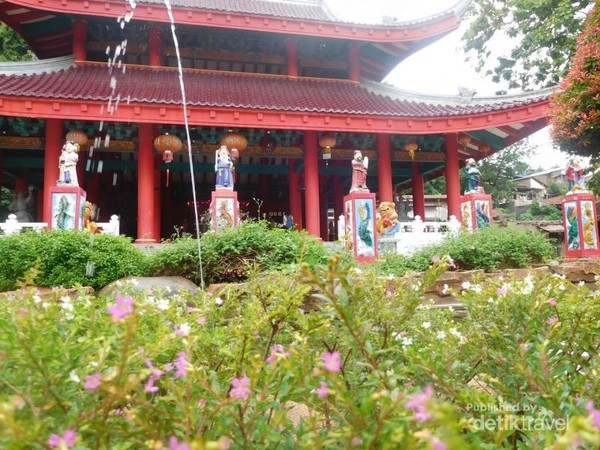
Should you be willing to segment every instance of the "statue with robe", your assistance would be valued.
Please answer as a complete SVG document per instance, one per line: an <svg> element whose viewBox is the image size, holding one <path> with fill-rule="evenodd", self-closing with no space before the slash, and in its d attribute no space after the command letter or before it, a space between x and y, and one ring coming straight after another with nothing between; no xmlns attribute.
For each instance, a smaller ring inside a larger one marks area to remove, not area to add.
<svg viewBox="0 0 600 450"><path fill-rule="evenodd" d="M368 157L363 157L360 150L354 150L354 156L352 162L352 179L350 193L357 191L366 192L370 192L366 184L367 173L368 165Z"/></svg>
<svg viewBox="0 0 600 450"><path fill-rule="evenodd" d="M222 144L216 152L215 166L216 180L216 188L224 188L233 189L234 182L233 175L234 166L233 164L233 160L226 146Z"/></svg>
<svg viewBox="0 0 600 450"><path fill-rule="evenodd" d="M59 160L59 176L58 185L66 185L79 186L76 168L78 157L79 145L72 141L67 141L63 146Z"/></svg>

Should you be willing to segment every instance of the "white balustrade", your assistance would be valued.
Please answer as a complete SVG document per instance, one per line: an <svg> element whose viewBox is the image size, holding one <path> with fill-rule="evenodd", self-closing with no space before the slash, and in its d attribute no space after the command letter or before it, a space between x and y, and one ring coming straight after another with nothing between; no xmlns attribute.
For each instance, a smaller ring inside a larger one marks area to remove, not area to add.
<svg viewBox="0 0 600 450"><path fill-rule="evenodd" d="M43 231L49 225L45 222L19 222L17 219L15 214L10 214L5 222L0 224L0 228L4 233L4 235L9 235L22 232L22 231L31 229L37 232ZM109 222L100 222L96 224L102 233L118 236L120 233L120 221L118 215L112 215Z"/></svg>
<svg viewBox="0 0 600 450"><path fill-rule="evenodd" d="M380 235L378 238L380 253L397 253L407 256L412 254L424 247L441 243L447 235L455 235L460 231L461 225L455 216L451 216L448 222L424 222L417 214L414 221L406 222L400 222L400 231L391 236L384 236Z"/></svg>

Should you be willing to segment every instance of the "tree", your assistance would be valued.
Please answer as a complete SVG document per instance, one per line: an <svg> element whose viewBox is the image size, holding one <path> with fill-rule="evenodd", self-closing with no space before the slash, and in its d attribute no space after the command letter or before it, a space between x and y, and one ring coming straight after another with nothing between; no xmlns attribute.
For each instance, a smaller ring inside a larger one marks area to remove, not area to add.
<svg viewBox="0 0 600 450"><path fill-rule="evenodd" d="M554 85L566 74L571 56L575 53L576 39L584 25L586 13L595 0L480 0L473 3L469 13L473 19L463 38L465 51L469 54L474 54L477 62L476 67L478 71L484 71L496 82L508 82L509 89L518 89L527 90L537 87ZM496 55L496 48L500 42L505 49L508 41L511 47L509 54ZM496 56L494 67L487 67L492 56Z"/></svg>
<svg viewBox="0 0 600 450"><path fill-rule="evenodd" d="M33 58L33 54L25 41L12 29L0 21L0 61L17 61L30 60Z"/></svg>
<svg viewBox="0 0 600 450"><path fill-rule="evenodd" d="M526 161L533 150L527 140L516 143L490 157L483 160L479 167L481 174L481 183L486 193L492 194L493 202L495 207L513 199L517 188L517 184L515 178L525 175L532 170Z"/></svg>
<svg viewBox="0 0 600 450"><path fill-rule="evenodd" d="M579 155L594 156L600 147L600 5L597 4L589 15L585 28L578 40L577 49L572 66L568 74L561 83L561 90L554 95L551 104L551 110L552 136L555 142L559 144L562 150Z"/></svg>

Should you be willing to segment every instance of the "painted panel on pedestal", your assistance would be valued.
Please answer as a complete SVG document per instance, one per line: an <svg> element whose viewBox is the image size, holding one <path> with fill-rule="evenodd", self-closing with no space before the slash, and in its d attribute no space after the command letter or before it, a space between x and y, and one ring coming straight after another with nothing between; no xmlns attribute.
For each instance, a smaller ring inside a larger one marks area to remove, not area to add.
<svg viewBox="0 0 600 450"><path fill-rule="evenodd" d="M356 255L370 257L375 256L374 237L374 218L373 220L374 202L370 199L356 199L355 204L356 230L357 234L356 245Z"/></svg>
<svg viewBox="0 0 600 450"><path fill-rule="evenodd" d="M565 217L567 245L567 250L580 250L580 240L578 223L578 219L577 202L567 202L563 204Z"/></svg>
<svg viewBox="0 0 600 450"><path fill-rule="evenodd" d="M472 229L472 223L471 206L470 202L464 202L461 204L461 208L462 222L461 220L462 227L460 227L464 230L468 230L471 231Z"/></svg>
<svg viewBox="0 0 600 450"><path fill-rule="evenodd" d="M581 201L582 217L583 239L584 245L584 249L588 250L591 249L597 249L598 247L597 237L595 224L596 220L592 201L585 200L587 201Z"/></svg>
<svg viewBox="0 0 600 450"><path fill-rule="evenodd" d="M475 200L474 205L475 203L475 209L477 228L478 229L490 227L491 220L490 215L490 206L489 201L485 200Z"/></svg>
<svg viewBox="0 0 600 450"><path fill-rule="evenodd" d="M216 230L219 231L226 230L234 227L234 198L221 198L217 200L216 221Z"/></svg>
<svg viewBox="0 0 600 450"><path fill-rule="evenodd" d="M86 203L86 197L84 196L80 196L80 204L79 225L79 230L83 230L84 228L84 221L83 219L85 215Z"/></svg>
<svg viewBox="0 0 600 450"><path fill-rule="evenodd" d="M353 224L352 205L352 201L347 201L345 204L345 248L349 250L353 249Z"/></svg>
<svg viewBox="0 0 600 450"><path fill-rule="evenodd" d="M71 230L75 229L75 218L76 214L75 211L77 196L75 193L69 193L65 194L52 194L52 229L60 229Z"/></svg>

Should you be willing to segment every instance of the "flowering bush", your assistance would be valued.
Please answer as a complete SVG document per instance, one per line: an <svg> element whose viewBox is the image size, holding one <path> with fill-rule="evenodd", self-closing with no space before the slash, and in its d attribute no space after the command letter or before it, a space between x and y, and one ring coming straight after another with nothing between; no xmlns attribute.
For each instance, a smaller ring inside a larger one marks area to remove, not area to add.
<svg viewBox="0 0 600 450"><path fill-rule="evenodd" d="M542 448L565 449L580 445L600 446L600 424L597 353L600 342L600 304L596 294L555 277L496 280L465 285L463 293L455 293L469 311L466 319L457 322L451 310L441 310L428 303L423 292L448 266L448 259L439 259L423 276L421 282L382 279L356 269L345 270L332 258L327 269L253 279L244 287L225 291L219 298L206 294L171 297L138 293L124 284L118 296L93 299L82 293L76 297L43 297L31 293L0 303L0 438L1 448L221 449L230 448L390 448L423 449Z"/></svg>

